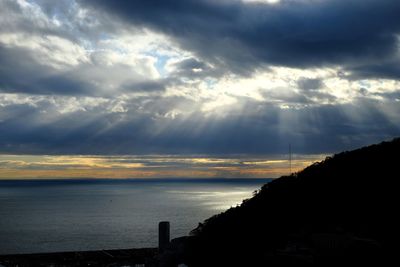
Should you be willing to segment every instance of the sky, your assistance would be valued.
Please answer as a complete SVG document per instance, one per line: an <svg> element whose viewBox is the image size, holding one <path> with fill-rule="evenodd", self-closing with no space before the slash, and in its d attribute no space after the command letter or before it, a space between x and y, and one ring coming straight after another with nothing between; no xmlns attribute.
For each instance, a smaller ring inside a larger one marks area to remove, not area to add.
<svg viewBox="0 0 400 267"><path fill-rule="evenodd" d="M400 0L161 0L132 1L80 0L0 0L0 179L29 178L72 178L87 177L110 178L195 177L276 177L289 173L288 148L290 143L293 151L292 171L296 171L329 155L400 136L400 11Z"/></svg>

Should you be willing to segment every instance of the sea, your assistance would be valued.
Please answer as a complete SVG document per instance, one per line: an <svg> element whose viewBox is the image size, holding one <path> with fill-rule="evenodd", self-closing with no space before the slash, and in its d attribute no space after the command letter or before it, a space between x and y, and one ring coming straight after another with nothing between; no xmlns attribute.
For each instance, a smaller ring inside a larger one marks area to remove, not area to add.
<svg viewBox="0 0 400 267"><path fill-rule="evenodd" d="M103 179L83 179L81 180L50 180L0 181L0 254L36 253L49 252L156 247L158 242L158 222L169 221L171 226L171 238L187 235L201 222L214 215L241 204L243 200L251 197L253 192L272 179L152 179L148 180L128 179L121 180Z"/></svg>

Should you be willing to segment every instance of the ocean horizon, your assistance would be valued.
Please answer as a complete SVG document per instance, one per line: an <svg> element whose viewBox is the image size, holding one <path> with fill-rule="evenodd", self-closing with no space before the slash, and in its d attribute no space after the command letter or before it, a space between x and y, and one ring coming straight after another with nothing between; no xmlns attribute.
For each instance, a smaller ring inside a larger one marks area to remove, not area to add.
<svg viewBox="0 0 400 267"><path fill-rule="evenodd" d="M221 178L209 179L180 178L144 179L56 179L0 180L0 254L34 253L68 251L156 247L158 240L158 221L171 221L171 238L187 235L201 222L212 216L237 205L249 197L264 184L272 180L268 178L260 179Z"/></svg>

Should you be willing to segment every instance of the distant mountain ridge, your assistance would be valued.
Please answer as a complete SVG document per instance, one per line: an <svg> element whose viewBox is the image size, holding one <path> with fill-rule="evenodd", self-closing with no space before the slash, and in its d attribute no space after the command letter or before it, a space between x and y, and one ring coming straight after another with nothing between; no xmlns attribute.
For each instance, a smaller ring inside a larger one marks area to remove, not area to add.
<svg viewBox="0 0 400 267"><path fill-rule="evenodd" d="M186 241L184 257L189 266L337 266L341 264L370 264L381 265L387 261L391 255L397 255L392 244L398 242L394 236L399 222L397 216L399 197L396 180L400 178L399 172L400 164L400 138L348 152L342 152L312 165L297 173L277 179L263 186L259 192L239 206L210 218L193 230L191 236Z"/></svg>

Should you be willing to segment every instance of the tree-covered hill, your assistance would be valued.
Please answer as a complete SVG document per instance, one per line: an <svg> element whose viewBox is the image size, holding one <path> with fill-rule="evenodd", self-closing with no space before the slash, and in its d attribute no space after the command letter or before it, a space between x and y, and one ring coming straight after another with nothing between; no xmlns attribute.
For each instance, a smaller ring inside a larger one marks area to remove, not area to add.
<svg viewBox="0 0 400 267"><path fill-rule="evenodd" d="M400 164L400 138L390 141L335 155L312 165L298 173L277 179L267 184L252 198L245 201L238 207L232 208L225 212L210 218L193 231L186 245L185 261L191 266L336 266L340 264L383 264L394 252L395 231L399 226L397 217L399 198L396 180L400 178L399 172Z"/></svg>

